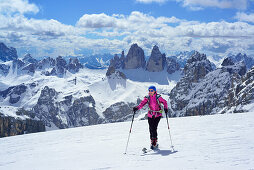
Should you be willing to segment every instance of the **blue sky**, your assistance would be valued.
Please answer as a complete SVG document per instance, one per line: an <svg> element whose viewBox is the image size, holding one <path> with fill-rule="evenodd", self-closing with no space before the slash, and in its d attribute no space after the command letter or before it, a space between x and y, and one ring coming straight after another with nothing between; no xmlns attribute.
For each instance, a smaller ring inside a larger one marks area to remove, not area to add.
<svg viewBox="0 0 254 170"><path fill-rule="evenodd" d="M167 1L163 3L158 3L154 2L150 3L141 3L134 0L94 0L90 1L86 0L76 0L72 1L68 0L30 0L29 2L37 4L41 10L35 15L30 15L30 17L41 19L55 19L61 22L66 24L75 25L76 21L85 14L95 14L104 13L108 15L117 14L122 14L129 15L133 11L138 11L149 14L155 17L164 16L169 17L174 16L178 18L190 20L195 20L203 22L219 21L224 20L231 21L235 21L234 17L237 12L241 11L250 12L248 13L254 12L254 8L253 7L254 3L250 1L246 9L228 8L221 9L214 7L206 8L202 10L192 10L189 8L183 7L181 2L171 1Z"/></svg>
<svg viewBox="0 0 254 170"><path fill-rule="evenodd" d="M234 53L243 52L249 54L253 54L254 48L254 0L149 0L81 0L0 0L0 22L3 23L0 27L0 40L10 46L16 47L21 55L28 52L37 57L45 56L72 55L81 55L89 51L89 53L102 53L106 52L115 53L119 53L123 50L127 51L132 43L136 43L144 49L148 56L153 45L157 44L163 52L169 55L177 51L188 50L197 50L212 55L226 55L229 53Z"/></svg>

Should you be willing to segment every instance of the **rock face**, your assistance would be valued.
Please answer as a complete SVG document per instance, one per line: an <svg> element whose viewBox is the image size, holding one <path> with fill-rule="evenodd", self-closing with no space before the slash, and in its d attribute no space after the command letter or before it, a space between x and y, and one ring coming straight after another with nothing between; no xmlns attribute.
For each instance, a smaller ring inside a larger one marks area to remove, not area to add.
<svg viewBox="0 0 254 170"><path fill-rule="evenodd" d="M31 56L31 54L26 54L22 60L24 63L37 63L38 61Z"/></svg>
<svg viewBox="0 0 254 170"><path fill-rule="evenodd" d="M17 73L19 73L21 69L25 66L25 64L22 60L18 59L14 59L16 60L13 60L12 66L12 70L15 71L16 69Z"/></svg>
<svg viewBox="0 0 254 170"><path fill-rule="evenodd" d="M22 68L22 73L24 74L28 74L33 75L35 73L36 69L36 63L31 63Z"/></svg>
<svg viewBox="0 0 254 170"><path fill-rule="evenodd" d="M73 104L68 111L67 114L72 125L76 127L79 126L85 126L98 124L102 122L102 120L97 113L95 109L95 102L92 96L88 96L86 97L81 97L80 99L76 99L73 103Z"/></svg>
<svg viewBox="0 0 254 170"><path fill-rule="evenodd" d="M207 58L205 54L202 54L196 51L195 51L193 55L188 59L186 64L184 68L185 79L186 78L187 78L189 82L198 82L198 80L202 78L208 73L213 70L212 64L211 63Z"/></svg>
<svg viewBox="0 0 254 170"><path fill-rule="evenodd" d="M219 113L223 113L225 108L228 104L228 97L229 89L237 82L238 82L243 72L238 70L246 70L244 63L237 63L233 65L226 65L213 71L210 69L212 65L207 62L204 56L198 55L198 61L196 56L188 61L189 65L185 67L185 75L171 92L170 94L171 104L171 116L185 116L202 115ZM194 67L190 67L191 64ZM193 75L189 73L194 73ZM204 68L197 68L202 67Z"/></svg>
<svg viewBox="0 0 254 170"><path fill-rule="evenodd" d="M44 69L49 68L54 67L56 62L55 59L48 57L46 58L45 58L39 61L37 67L39 70L46 70Z"/></svg>
<svg viewBox="0 0 254 170"><path fill-rule="evenodd" d="M45 127L43 123L43 122L36 120L30 119L22 120L13 118L15 117L5 116L0 113L0 138L3 137L18 135L30 133L41 132L45 131Z"/></svg>
<svg viewBox="0 0 254 170"><path fill-rule="evenodd" d="M103 122L107 123L120 122L125 121L131 118L133 114L132 109L129 108L133 108L133 107L138 104L133 103L129 103L119 102L112 105L103 112L104 118L105 116L105 121Z"/></svg>
<svg viewBox="0 0 254 170"><path fill-rule="evenodd" d="M234 65L234 63L231 58L225 58L222 63L221 65L224 66L229 66Z"/></svg>
<svg viewBox="0 0 254 170"><path fill-rule="evenodd" d="M249 110L244 109L244 106L253 102L254 98L254 65L246 74L242 76L240 81L236 84L235 83L231 89L230 89L228 97L228 105L229 109L232 108L234 108L234 112L238 112L247 111Z"/></svg>
<svg viewBox="0 0 254 170"><path fill-rule="evenodd" d="M178 63L176 59L172 57L166 59L166 55L161 53L158 46L156 45L154 46L152 50L151 55L146 65L146 62L144 58L144 52L137 44L133 44L129 50L129 51L125 59L124 52L123 50L120 59L117 54L110 60L110 64L108 68L107 75L114 70L119 70L124 72L125 69L134 69L141 68L147 71L152 72L160 72L164 70L165 70L170 74L171 74L177 71L181 70L180 64Z"/></svg>
<svg viewBox="0 0 254 170"><path fill-rule="evenodd" d="M16 49L12 47L8 48L4 43L0 43L0 60L4 62L14 60L18 58Z"/></svg>
<svg viewBox="0 0 254 170"><path fill-rule="evenodd" d="M54 102L57 98L58 93L53 89L48 87L49 86L45 86L43 90L42 89L41 94L36 105L33 107L33 111L38 118L43 121L46 126L51 127L50 121L51 122L53 122L56 126L60 128L64 128L65 126L60 124L63 122L57 117L59 110L57 106L56 106Z"/></svg>
<svg viewBox="0 0 254 170"><path fill-rule="evenodd" d="M77 58L71 58L70 57L69 62L67 66L67 70L71 72L72 73L80 72L78 71L83 68L83 66L79 61Z"/></svg>
<svg viewBox="0 0 254 170"><path fill-rule="evenodd" d="M66 74L67 62L60 56L56 58L56 64L55 66L50 73L50 75L54 75L57 76L62 77Z"/></svg>
<svg viewBox="0 0 254 170"><path fill-rule="evenodd" d="M33 108L33 111L38 118L44 122L46 126L51 127L53 122L56 127L60 128L64 128L80 126L84 126L101 123L102 121L96 112L95 107L95 102L92 96L88 96L82 97L78 99L73 99L72 95L68 96L65 96L63 100L59 101L58 100L60 93L55 91L55 89L45 86L41 93L37 103Z"/></svg>
<svg viewBox="0 0 254 170"><path fill-rule="evenodd" d="M120 57L116 54L113 59L110 60L110 66L108 67L114 67L116 69L120 69L124 68L124 60L125 60L124 56L124 52L122 52L122 54L120 58L118 58Z"/></svg>
<svg viewBox="0 0 254 170"><path fill-rule="evenodd" d="M145 60L144 52L142 48L140 48L137 44L133 44L129 50L124 62L124 69L131 69L144 68L146 63Z"/></svg>
<svg viewBox="0 0 254 170"><path fill-rule="evenodd" d="M181 68L180 69L180 64L173 58L167 58L166 61L167 67L167 71L170 75L171 74L175 72L180 70Z"/></svg>
<svg viewBox="0 0 254 170"><path fill-rule="evenodd" d="M222 63L224 67L221 68L224 70L225 70L231 74L236 73L237 73L241 76L243 76L246 72L246 66L244 62L243 61L236 63L235 63L231 60L227 58L225 59L224 59L223 63Z"/></svg>
<svg viewBox="0 0 254 170"><path fill-rule="evenodd" d="M166 59L165 54L162 54L159 49L158 46L155 45L152 50L151 55L149 59L147 64L146 69L147 70L151 72L158 72L163 71L166 64Z"/></svg>
<svg viewBox="0 0 254 170"><path fill-rule="evenodd" d="M10 68L10 66L4 64L0 64L0 75L6 76L9 72Z"/></svg>
<svg viewBox="0 0 254 170"><path fill-rule="evenodd" d="M120 85L125 88L126 88L126 78L125 74L120 71L115 69L114 67L110 66L107 71L106 75L108 83L111 89L111 90L115 91L113 90L117 89L117 86L121 86Z"/></svg>
<svg viewBox="0 0 254 170"><path fill-rule="evenodd" d="M107 77L110 78L119 78L126 79L126 78L125 74L120 71L116 70L114 67L110 66L107 71L106 74Z"/></svg>
<svg viewBox="0 0 254 170"><path fill-rule="evenodd" d="M21 98L22 94L26 92L27 86L26 86L23 84L21 84L21 85L9 87L9 88L3 91L0 91L0 98L1 96L0 100L0 102L2 97L2 100L8 97L9 98L9 102L10 104L14 104L18 102L19 102L20 98Z"/></svg>
<svg viewBox="0 0 254 170"><path fill-rule="evenodd" d="M206 56L199 53L195 52L187 62L187 63L184 69L184 76L177 84L172 90L170 94L171 103L171 107L173 111L171 115L174 116L183 116L187 114L185 110L188 105L192 96L188 96L192 91L192 84L197 82L197 81L205 76L208 72L212 71L212 68L210 63L209 60L207 60Z"/></svg>
<svg viewBox="0 0 254 170"><path fill-rule="evenodd" d="M44 74L48 76L52 76L52 75L60 77L64 77L64 74L65 76L67 70L72 73L75 73L79 71L83 66L79 61L77 58L71 58L69 59L69 63L67 63L63 57L60 56L55 59L55 60L51 58L47 58L47 59L41 61L38 65L39 69L44 69L44 70L48 68L48 69L51 68L51 71L45 71Z"/></svg>
<svg viewBox="0 0 254 170"><path fill-rule="evenodd" d="M254 65L254 58L248 56L245 54L239 53L236 55L229 55L228 58L229 58L235 63L243 61L245 63L246 67L247 70L251 69Z"/></svg>
<svg viewBox="0 0 254 170"><path fill-rule="evenodd" d="M68 63L66 62L64 58L60 56L55 59L48 57L38 61L31 56L30 54L26 54L23 59L19 59L15 58L12 61L11 65L5 64L7 63L0 64L0 75L7 76L10 71L12 71L11 73L16 75L27 74L32 75L37 71L41 71L41 73L45 75L50 76L54 75L55 76L62 77L66 74L66 70L72 73L78 72L81 68L82 70L83 66L79 61L77 58L70 58Z"/></svg>

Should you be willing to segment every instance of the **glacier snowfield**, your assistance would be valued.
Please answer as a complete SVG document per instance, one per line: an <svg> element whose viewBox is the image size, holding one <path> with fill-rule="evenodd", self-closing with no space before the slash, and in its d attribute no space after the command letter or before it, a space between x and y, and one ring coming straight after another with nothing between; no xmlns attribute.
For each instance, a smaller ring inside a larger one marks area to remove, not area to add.
<svg viewBox="0 0 254 170"><path fill-rule="evenodd" d="M152 169L189 170L193 169L208 170L220 169L225 170L254 170L254 112L238 114L223 114L204 116L200 116L176 118L170 118L169 120L173 142L176 152L171 152L169 135L165 118L161 119L158 130L160 150L150 152L145 155L141 151L143 147L149 147L149 142L148 124L147 120L135 120L134 122L127 154L123 154L125 150L128 134L131 122L114 123L50 131L25 135L1 138L0 141L0 170L70 170L103 169Z"/></svg>

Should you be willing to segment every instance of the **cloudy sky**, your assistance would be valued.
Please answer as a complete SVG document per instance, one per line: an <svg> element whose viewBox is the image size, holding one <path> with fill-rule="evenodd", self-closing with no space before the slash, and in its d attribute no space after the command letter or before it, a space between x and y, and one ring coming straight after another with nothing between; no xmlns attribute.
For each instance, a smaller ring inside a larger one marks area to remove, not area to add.
<svg viewBox="0 0 254 170"><path fill-rule="evenodd" d="M10 46L17 47L20 56L29 51L34 57L49 56L55 57L59 55L67 56L72 55L104 53L119 53L123 50L127 51L132 43L138 43L145 51L146 55L150 54L153 45L158 45L162 51L169 55L177 51L196 50L203 52L209 55L224 55L230 53L234 53L243 52L249 54L254 54L254 0L91 0L4 0L0 0L0 41Z"/></svg>

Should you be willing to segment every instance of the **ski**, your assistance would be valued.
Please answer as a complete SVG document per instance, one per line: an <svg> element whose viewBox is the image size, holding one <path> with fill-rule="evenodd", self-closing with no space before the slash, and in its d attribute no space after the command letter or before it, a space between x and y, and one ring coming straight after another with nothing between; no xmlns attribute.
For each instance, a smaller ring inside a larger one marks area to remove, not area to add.
<svg viewBox="0 0 254 170"><path fill-rule="evenodd" d="M156 151L159 150L158 145L155 147L151 147L153 148L147 149L145 146L142 150L143 154L144 154L148 153L152 151Z"/></svg>
<svg viewBox="0 0 254 170"><path fill-rule="evenodd" d="M143 147L145 148L142 149L143 153L147 153L148 149L147 151L147 148Z"/></svg>

